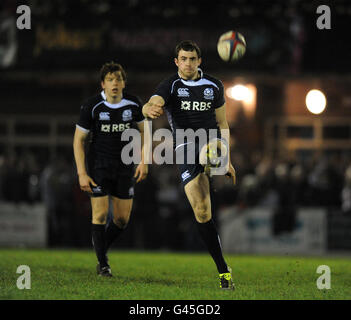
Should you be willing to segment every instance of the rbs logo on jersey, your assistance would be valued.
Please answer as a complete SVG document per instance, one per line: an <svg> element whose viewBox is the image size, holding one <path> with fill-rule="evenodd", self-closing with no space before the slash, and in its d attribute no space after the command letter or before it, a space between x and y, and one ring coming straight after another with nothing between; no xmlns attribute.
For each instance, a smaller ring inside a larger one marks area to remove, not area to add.
<svg viewBox="0 0 351 320"><path fill-rule="evenodd" d="M211 109L211 102L207 102L189 101L181 101L181 110L198 111L205 111Z"/></svg>
<svg viewBox="0 0 351 320"><path fill-rule="evenodd" d="M125 130L130 128L130 123L123 124L123 123L121 124L101 124L101 132L108 132L106 133L113 132L121 132Z"/></svg>

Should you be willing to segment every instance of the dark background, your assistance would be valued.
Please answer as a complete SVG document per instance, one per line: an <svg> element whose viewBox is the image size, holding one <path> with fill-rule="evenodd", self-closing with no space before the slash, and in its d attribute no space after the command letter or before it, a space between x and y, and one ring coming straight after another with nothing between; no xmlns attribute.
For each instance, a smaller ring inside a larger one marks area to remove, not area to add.
<svg viewBox="0 0 351 320"><path fill-rule="evenodd" d="M234 189L223 177L217 177L211 186L215 217L218 210L234 205L245 207L261 205L267 200L267 190L273 190L277 196L276 203L282 208L321 206L328 209L330 225L348 225L339 216L350 218L351 186L351 127L351 72L349 32L350 28L351 8L349 1L258 1L251 0L211 1L187 0L168 1L146 0L16 1L2 0L0 8L0 200L14 203L29 203L44 202L47 207L50 227L49 246L90 246L90 209L89 198L79 190L73 159L72 140L81 102L100 91L99 70L103 63L113 60L122 64L127 72L128 80L126 89L146 102L159 82L177 69L172 60L175 45L183 39L193 39L202 49L202 69L222 80L226 88L235 82L253 83L257 89L257 102L252 117L245 114L243 106L227 99L228 108L236 111L228 116L232 137L232 162L237 171L238 184ZM158 166L152 164L148 179L137 186L132 216L128 230L117 246L132 248L165 248L177 250L199 250L203 248L194 229L194 218L180 185L177 167L169 165ZM228 64L220 60L216 51L216 43L220 35L229 30L235 30L244 34L247 44L247 51L244 57L236 63ZM312 88L319 88L327 97L327 108L323 114L317 116L309 114L304 105L305 94ZM31 7L31 30L16 29L16 7L23 4ZM319 5L328 5L331 10L331 30L319 30L315 24L319 15L315 12ZM288 139L297 139L295 145L280 142L280 131L281 118L291 122L285 127ZM344 237L341 242L335 235L329 242L330 247L351 249L351 240ZM154 129L168 125L164 117L154 122ZM320 144L316 137L316 128L321 128L323 140ZM319 119L323 125L316 124Z"/></svg>

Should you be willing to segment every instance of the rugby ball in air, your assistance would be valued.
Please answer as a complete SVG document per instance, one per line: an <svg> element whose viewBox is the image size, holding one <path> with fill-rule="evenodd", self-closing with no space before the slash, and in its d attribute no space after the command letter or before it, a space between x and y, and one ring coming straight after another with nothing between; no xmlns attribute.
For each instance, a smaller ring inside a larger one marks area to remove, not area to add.
<svg viewBox="0 0 351 320"><path fill-rule="evenodd" d="M241 33L234 31L228 31L220 36L217 45L217 50L220 57L223 61L228 62L233 62L243 57L246 51L246 42L244 37Z"/></svg>

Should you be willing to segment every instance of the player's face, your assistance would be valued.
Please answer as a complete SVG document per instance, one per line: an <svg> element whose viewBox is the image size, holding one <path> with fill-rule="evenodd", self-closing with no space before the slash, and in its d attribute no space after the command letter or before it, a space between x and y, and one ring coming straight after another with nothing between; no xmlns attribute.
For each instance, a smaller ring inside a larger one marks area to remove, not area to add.
<svg viewBox="0 0 351 320"><path fill-rule="evenodd" d="M175 64L177 65L180 76L185 79L192 80L198 77L198 68L201 63L201 58L198 57L196 50L192 51L188 51L180 50L178 54L178 58L175 58Z"/></svg>
<svg viewBox="0 0 351 320"><path fill-rule="evenodd" d="M122 96L122 92L125 87L125 82L120 71L117 71L113 73L108 73L105 77L104 81L101 82L102 87L107 97L113 100L117 99L117 98Z"/></svg>

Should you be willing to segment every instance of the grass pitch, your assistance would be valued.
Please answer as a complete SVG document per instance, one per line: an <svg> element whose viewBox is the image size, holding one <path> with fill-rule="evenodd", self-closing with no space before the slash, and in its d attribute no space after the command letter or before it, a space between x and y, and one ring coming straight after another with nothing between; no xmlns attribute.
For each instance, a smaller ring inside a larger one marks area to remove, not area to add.
<svg viewBox="0 0 351 320"><path fill-rule="evenodd" d="M213 262L207 253L188 253L111 251L108 255L114 278L100 278L95 273L96 259L93 250L56 250L0 249L0 300L12 299L79 300L83 299L146 300L253 300L282 300L297 299L310 300L351 299L351 258L318 257L225 255L226 260L233 270L234 281L236 285L236 291L220 291L217 271ZM316 271L319 265L328 265L331 271L331 289L318 290L316 282L321 275ZM15 272L20 265L30 266L31 276L31 289L17 289L17 279L22 275Z"/></svg>

